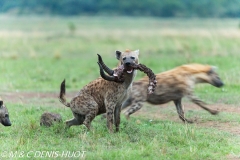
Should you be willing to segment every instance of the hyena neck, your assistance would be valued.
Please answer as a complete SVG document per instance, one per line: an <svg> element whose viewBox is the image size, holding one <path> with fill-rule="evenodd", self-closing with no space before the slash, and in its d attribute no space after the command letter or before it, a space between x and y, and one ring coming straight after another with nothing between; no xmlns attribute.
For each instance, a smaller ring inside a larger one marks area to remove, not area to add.
<svg viewBox="0 0 240 160"><path fill-rule="evenodd" d="M132 83L135 77L136 77L137 71L138 70L134 70L131 74L127 73L124 73L124 82L123 83L126 88L130 88L129 87Z"/></svg>

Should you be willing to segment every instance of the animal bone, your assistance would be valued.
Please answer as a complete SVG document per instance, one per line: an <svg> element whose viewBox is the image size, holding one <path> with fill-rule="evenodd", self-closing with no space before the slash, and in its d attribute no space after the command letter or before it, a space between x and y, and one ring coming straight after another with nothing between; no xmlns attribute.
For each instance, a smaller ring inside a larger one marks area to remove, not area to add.
<svg viewBox="0 0 240 160"><path fill-rule="evenodd" d="M152 94L154 91L156 87L157 82L156 80L156 76L152 71L151 69L142 64L134 64L131 66L135 69L137 69L145 73L149 78L148 94Z"/></svg>
<svg viewBox="0 0 240 160"><path fill-rule="evenodd" d="M123 71L124 73L125 69L123 65L121 65L117 68L113 70L112 70L106 66L102 59L100 55L98 53L98 62L100 69L100 74L102 78L109 81L113 81L118 83L122 83L124 80ZM149 78L148 94L152 94L154 92L157 83L155 74L153 73L151 69L142 64L131 64L131 67L135 69L139 70L145 73ZM109 75L109 76L104 73L105 70Z"/></svg>

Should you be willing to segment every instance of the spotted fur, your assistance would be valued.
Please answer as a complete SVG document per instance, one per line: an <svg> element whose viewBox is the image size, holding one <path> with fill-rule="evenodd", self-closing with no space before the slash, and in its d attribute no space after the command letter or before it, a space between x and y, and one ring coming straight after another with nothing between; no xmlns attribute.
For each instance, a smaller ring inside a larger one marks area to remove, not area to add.
<svg viewBox="0 0 240 160"><path fill-rule="evenodd" d="M61 115L57 113L45 112L41 115L40 120L40 124L41 126L45 126L49 127L53 125L54 123L61 122L62 120L62 119Z"/></svg>
<svg viewBox="0 0 240 160"><path fill-rule="evenodd" d="M82 88L74 98L70 102L66 102L65 93L65 79L62 83L61 86L59 99L64 105L71 108L74 118L66 122L66 126L70 127L73 125L79 125L84 124L90 130L90 125L92 120L98 115L103 113L107 113L107 126L111 134L113 131L113 123L115 123L116 131L119 131L120 118L121 106L126 99L131 89L132 83L137 71L133 69L131 73L124 72L125 81L122 83L118 83L111 81L107 81L101 78L99 78L91 82ZM119 64L124 64L122 65L127 66L129 71L131 68L128 67L129 64L134 63L138 64L138 57L139 51L133 51L127 50L124 52L116 51L116 57L119 61Z"/></svg>

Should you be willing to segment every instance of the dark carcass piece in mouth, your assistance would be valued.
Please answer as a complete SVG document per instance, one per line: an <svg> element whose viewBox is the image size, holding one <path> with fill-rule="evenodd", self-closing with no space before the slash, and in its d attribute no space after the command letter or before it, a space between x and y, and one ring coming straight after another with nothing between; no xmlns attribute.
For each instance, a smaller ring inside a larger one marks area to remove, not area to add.
<svg viewBox="0 0 240 160"><path fill-rule="evenodd" d="M135 69L139 70L145 73L149 78L148 94L152 94L154 91L156 87L157 82L156 80L156 76L152 71L151 69L142 64L132 64L128 67L126 68L125 69L123 65L117 66L119 67L113 70L107 67L104 63L100 55L98 53L98 62L100 69L100 74L102 78L109 81L113 81L118 83L122 83L124 82L124 78L123 73L125 72L130 73ZM108 75L105 74L104 71L108 73Z"/></svg>
<svg viewBox="0 0 240 160"><path fill-rule="evenodd" d="M109 81L113 81L118 83L122 83L124 82L123 73L124 67L118 67L117 69L113 70L107 67L102 60L102 57L98 54L97 53L98 57L98 62L97 62L99 66L100 70L100 74L102 78ZM107 72L108 75L105 74L104 71Z"/></svg>
<svg viewBox="0 0 240 160"><path fill-rule="evenodd" d="M154 91L156 87L157 82L156 77L156 76L151 69L142 64L136 64L132 65L133 68L141 71L145 73L149 78L148 93L148 94L152 94Z"/></svg>

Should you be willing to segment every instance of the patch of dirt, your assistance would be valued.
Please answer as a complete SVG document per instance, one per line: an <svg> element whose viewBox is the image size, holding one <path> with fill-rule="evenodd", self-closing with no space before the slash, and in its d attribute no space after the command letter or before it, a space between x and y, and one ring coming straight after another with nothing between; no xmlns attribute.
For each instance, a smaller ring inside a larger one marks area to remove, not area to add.
<svg viewBox="0 0 240 160"><path fill-rule="evenodd" d="M228 155L226 156L227 160L239 160L240 158L240 156L232 155Z"/></svg>
<svg viewBox="0 0 240 160"><path fill-rule="evenodd" d="M140 110L131 116L137 117L138 116L144 117L150 119L170 120L179 123L183 123L179 118L175 107L173 103L166 103L168 104L158 105L151 105L147 104ZM228 132L235 135L240 135L240 123L236 122L230 122L232 121L227 122L211 121L207 121L203 118L199 118L197 114L192 120L194 121L193 125L195 125L198 127L211 128L215 128L222 131ZM207 106L212 109L217 110L220 112L225 112L239 114L240 117L240 107L236 106L237 105L217 104L212 104ZM203 110L203 109L194 104L187 102L188 103L184 103L185 113L190 112L196 110ZM166 114L166 109L169 109L171 113Z"/></svg>
<svg viewBox="0 0 240 160"><path fill-rule="evenodd" d="M27 103L32 100L35 99L56 99L58 101L59 92L43 92L45 93L39 92L9 92L7 93L0 93L0 97L2 98L4 102L19 103ZM66 97L70 99L71 98L75 96L78 92L78 91L74 92L68 92L66 93Z"/></svg>

